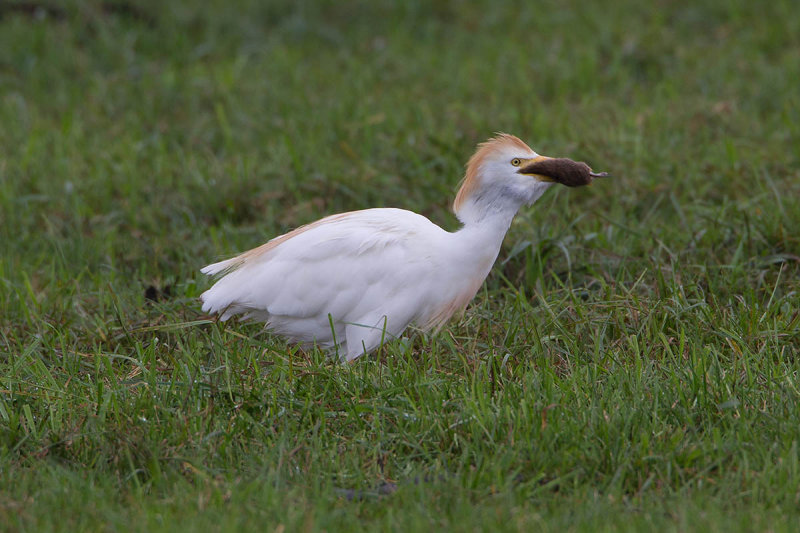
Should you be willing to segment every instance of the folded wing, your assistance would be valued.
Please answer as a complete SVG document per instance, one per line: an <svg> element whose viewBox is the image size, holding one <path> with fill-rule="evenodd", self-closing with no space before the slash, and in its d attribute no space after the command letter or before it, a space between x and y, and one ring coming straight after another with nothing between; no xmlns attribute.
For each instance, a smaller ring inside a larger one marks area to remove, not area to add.
<svg viewBox="0 0 800 533"><path fill-rule="evenodd" d="M235 315L265 321L268 328L295 342L344 347L348 360L371 350L383 341L399 335L411 322L425 320L425 316L436 303L432 297L437 292L435 286L441 274L441 245L449 234L420 215L400 209L369 209L329 217L276 238L261 246L231 259L207 266L201 271L210 275L222 275L215 285L201 296L204 311L219 314L223 321Z"/></svg>

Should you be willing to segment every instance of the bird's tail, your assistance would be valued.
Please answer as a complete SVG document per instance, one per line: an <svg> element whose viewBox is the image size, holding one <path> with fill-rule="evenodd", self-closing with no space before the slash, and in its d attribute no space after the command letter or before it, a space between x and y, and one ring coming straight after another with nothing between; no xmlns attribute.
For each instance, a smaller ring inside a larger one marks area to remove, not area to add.
<svg viewBox="0 0 800 533"><path fill-rule="evenodd" d="M208 265L200 269L201 273L211 276L215 276L233 270L242 262L239 256Z"/></svg>
<svg viewBox="0 0 800 533"><path fill-rule="evenodd" d="M226 276L233 273L242 263L240 256L228 259L202 267L201 272L207 276L221 277L212 287L201 294L202 310L207 313L219 315L221 320L225 321L234 315L247 313L251 309L237 302L235 291L230 290L236 288L236 280Z"/></svg>

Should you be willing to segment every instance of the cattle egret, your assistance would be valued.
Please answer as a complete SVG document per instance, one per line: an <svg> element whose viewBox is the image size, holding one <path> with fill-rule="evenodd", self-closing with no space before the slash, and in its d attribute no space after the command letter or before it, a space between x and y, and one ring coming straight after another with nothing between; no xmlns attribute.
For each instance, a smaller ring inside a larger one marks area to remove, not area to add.
<svg viewBox="0 0 800 533"><path fill-rule="evenodd" d="M574 187L588 184L607 173L593 173L588 165L568 159L540 156L514 135L500 134L479 145L466 167L466 173L452 207L462 226L455 232L446 231L419 214L397 208L375 208L332 215L286 233L236 257L206 266L201 272L221 278L201 296L203 311L217 315L224 321L233 316L265 322L268 330L302 346L317 346L335 349L343 361L351 361L397 337L412 323L424 331L436 330L455 314L462 312L478 291L496 259L507 230L520 207L534 203L553 183Z"/></svg>

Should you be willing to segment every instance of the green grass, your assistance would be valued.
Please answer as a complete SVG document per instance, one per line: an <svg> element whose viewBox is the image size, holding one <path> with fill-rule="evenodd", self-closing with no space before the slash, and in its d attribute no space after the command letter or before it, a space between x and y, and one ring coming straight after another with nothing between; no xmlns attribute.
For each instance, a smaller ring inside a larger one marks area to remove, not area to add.
<svg viewBox="0 0 800 533"><path fill-rule="evenodd" d="M406 2L144 2L126 10L99 1L73 2L33 17L0 4L0 525L8 530L438 530L601 531L605 530L796 531L800 524L800 119L800 22L794 2L590 3ZM414 335L348 367L317 352L300 353L252 325L216 324L201 314L197 297L209 284L198 268L325 214L373 206L396 206L418 211L451 230L458 226L448 207L473 146L497 131L516 133L541 153L580 159L616 177L586 189L555 189L515 220L498 263L466 315L432 336Z"/></svg>

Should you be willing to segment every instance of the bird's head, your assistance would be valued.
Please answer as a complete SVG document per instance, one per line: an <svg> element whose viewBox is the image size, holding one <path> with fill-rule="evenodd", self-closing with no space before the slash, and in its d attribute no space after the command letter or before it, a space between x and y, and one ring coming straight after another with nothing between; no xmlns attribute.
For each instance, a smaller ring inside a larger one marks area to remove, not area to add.
<svg viewBox="0 0 800 533"><path fill-rule="evenodd" d="M565 158L552 158L539 155L518 138L508 134L499 134L480 145L467 164L466 174L453 205L453 210L462 221L481 217L489 212L512 210L512 216L520 206L533 203L552 185L558 183L571 187L589 185L595 178L606 177L608 173L596 173L585 163Z"/></svg>

